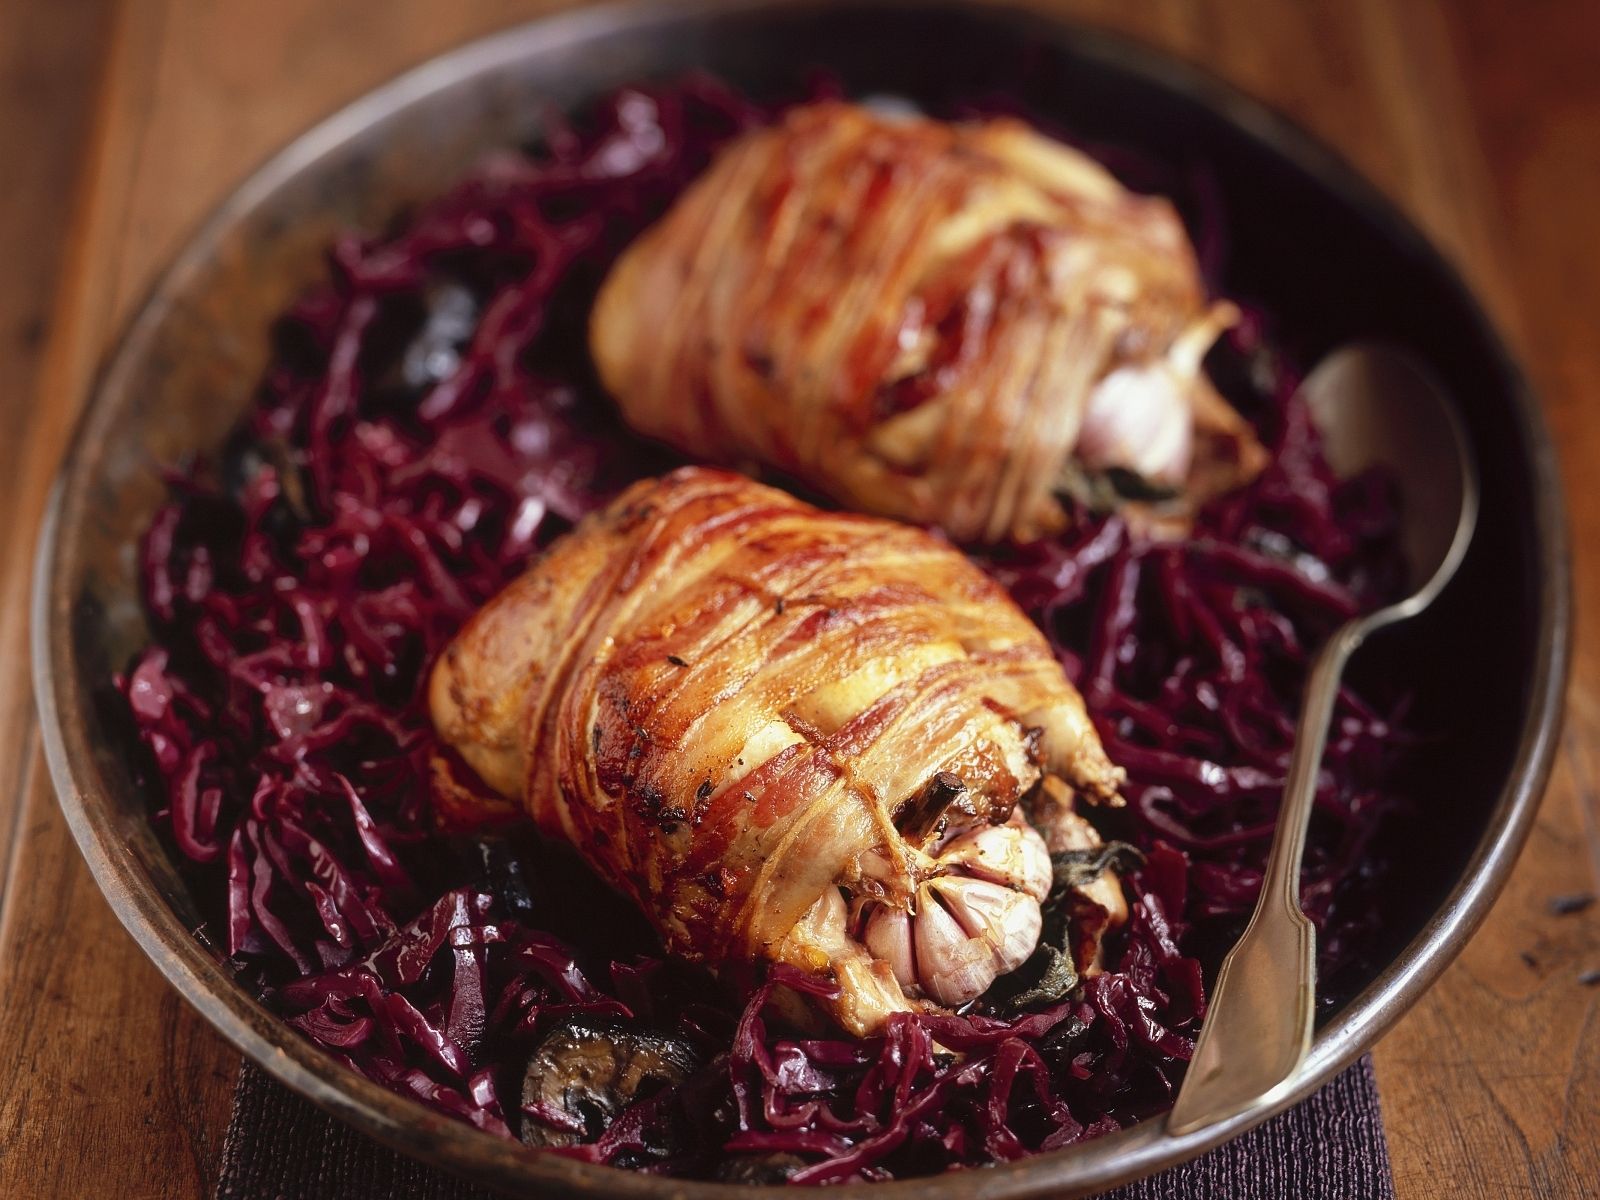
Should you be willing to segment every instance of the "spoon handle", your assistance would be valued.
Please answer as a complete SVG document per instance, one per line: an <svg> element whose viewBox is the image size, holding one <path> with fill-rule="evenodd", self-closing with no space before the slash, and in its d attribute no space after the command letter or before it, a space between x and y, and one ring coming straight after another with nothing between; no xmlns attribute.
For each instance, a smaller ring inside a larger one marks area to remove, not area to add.
<svg viewBox="0 0 1600 1200"><path fill-rule="evenodd" d="M1305 690L1283 796L1252 927L1261 920L1261 911L1270 906L1300 915L1299 880L1310 818L1314 809L1319 772L1345 665L1366 636L1367 621L1351 621L1342 626L1317 654Z"/></svg>
<svg viewBox="0 0 1600 1200"><path fill-rule="evenodd" d="M1241 939L1223 960L1196 1049L1166 1129L1175 1136L1273 1103L1309 1050L1315 1010L1315 931L1299 904L1299 878L1309 820L1314 806L1319 769L1344 667L1367 633L1367 624L1356 620L1340 628L1318 654L1308 680L1282 803L1256 909Z"/></svg>

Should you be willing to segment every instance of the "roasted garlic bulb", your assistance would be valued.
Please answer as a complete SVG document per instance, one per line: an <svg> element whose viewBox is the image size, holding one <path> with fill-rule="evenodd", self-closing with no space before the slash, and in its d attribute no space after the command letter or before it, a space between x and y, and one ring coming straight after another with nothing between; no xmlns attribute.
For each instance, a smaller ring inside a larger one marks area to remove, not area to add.
<svg viewBox="0 0 1600 1200"><path fill-rule="evenodd" d="M968 1002L1033 952L1052 871L1045 840L1060 821L1078 821L1074 801L1113 802L1123 775L1106 758L1082 704L1039 632L996 584L945 542L912 527L852 514L827 513L736 474L691 467L636 485L557 544L470 622L434 667L429 703L440 736L490 789L519 803L549 836L565 839L654 922L670 950L714 965L771 961L834 974L843 992L832 1012L849 1031L867 1033L895 1011Z"/></svg>
<svg viewBox="0 0 1600 1200"><path fill-rule="evenodd" d="M1062 494L1093 500L1129 493L1165 502L1159 512L1175 518L1257 473L1266 456L1247 425L1207 383L1200 360L1237 313L1228 303L1209 304L1185 230L1167 200L1130 193L1091 160L1011 119L964 125L884 115L840 102L794 109L782 122L729 145L665 217L627 250L608 277L593 310L590 339L599 372L633 427L699 457L776 468L853 508L941 527L959 542L1030 540L1060 529L1068 520Z"/></svg>
<svg viewBox="0 0 1600 1200"><path fill-rule="evenodd" d="M865 916L860 925L862 942L875 958L887 964L902 987L917 988L937 1003L955 1007L985 992L997 977L1020 967L1036 949L1042 926L1041 905L1051 889L1053 876L1050 858L1040 835L1015 812L1005 824L985 826L960 833L934 853L933 873L918 887L909 908L867 899Z"/></svg>

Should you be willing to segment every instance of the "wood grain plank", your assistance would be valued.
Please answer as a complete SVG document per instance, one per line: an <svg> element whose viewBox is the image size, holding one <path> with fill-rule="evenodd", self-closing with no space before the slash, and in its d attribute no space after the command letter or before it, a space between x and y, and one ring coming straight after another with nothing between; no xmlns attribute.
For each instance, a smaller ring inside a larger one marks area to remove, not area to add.
<svg viewBox="0 0 1600 1200"><path fill-rule="evenodd" d="M24 671L26 546L82 387L101 348L182 238L235 180L298 130L397 71L461 40L556 6L539 0L481 0L444 6L421 0L278 1L125 0L112 42L85 198L74 217L70 292L55 305L45 378L33 391L0 375L0 484L10 492L12 518L0 540L0 838L10 796L23 796L11 883L0 916L0 1195L199 1196L210 1192L235 1058L157 978L108 913L73 850L38 765ZM1573 477L1600 459L1600 360L1591 331L1600 314L1600 266L1571 242L1600 208L1600 102L1593 62L1600 12L1584 0L1541 0L1530 20L1491 1L1317 0L1055 0L1047 6L1150 42L1228 77L1329 140L1408 209L1464 270L1528 352ZM1600 555L1580 553L1577 591L1584 628L1563 760L1533 840L1503 903L1444 982L1379 1047L1377 1059L1401 1197L1585 1196L1600 1177L1600 1031L1595 992L1576 983L1579 968L1600 966L1596 914L1554 919L1545 904L1551 893L1592 889L1600 856L1595 807L1600 768ZM70 46L70 21L88 22L84 0L15 0L0 11L0 82L10 65ZM25 209L41 212L66 190L71 157L28 194L0 189L1 252L16 244L46 262L45 238L14 233ZM0 271L0 338L9 312L50 311L14 274ZM50 143L8 105L0 115L0 149ZM1578 546L1600 546L1600 503L1573 491ZM55 110L89 70L80 65L24 105Z"/></svg>
<svg viewBox="0 0 1600 1200"><path fill-rule="evenodd" d="M130 0L117 11L77 206L71 216L68 260L34 401L4 414L18 450L13 472L4 476L12 519L0 564L0 781L15 781L20 804L8 858L14 867L0 910L0 1196L164 1199L210 1196L217 1174L238 1057L159 977L113 917L76 852L39 759L27 676L26 597L33 536L51 479L98 358L183 236L260 159L318 117L421 58L550 3L468 5L448 12L426 2L340 7L311 2L203 5L180 0ZM4 26L24 55L30 47L27 22Z"/></svg>
<svg viewBox="0 0 1600 1200"><path fill-rule="evenodd" d="M31 3L7 28L6 48L69 89L81 112L58 100L56 108L8 107L6 126L36 121L65 139L94 110L87 160L72 140L52 144L70 160L51 169L58 191L33 194L3 225L8 237L59 250L58 224L71 231L48 344L34 389L4 413L13 457L4 467L10 520L0 579L0 641L4 722L0 724L0 773L19 805L0 922L0 1196L202 1196L212 1188L236 1059L160 978L117 924L76 853L40 762L26 671L26 597L33 530L112 309L99 288L106 250L124 238L119 214L110 201L131 160L114 146L106 101L114 93L135 113L137 93L120 88L141 31L105 10L65 5L80 23L59 41L41 37L40 26L60 17L47 4ZM62 204L66 178L82 168L77 205ZM34 59L53 46L57 60Z"/></svg>
<svg viewBox="0 0 1600 1200"><path fill-rule="evenodd" d="M132 1200L208 1195L216 1177L238 1058L158 975L114 918L81 861L41 772L25 798L25 857L18 862L17 884L25 893L3 930L4 961L0 966L0 1030L5 1030L0 1072L7 1087L0 1103L0 1195L22 1197L126 1197Z"/></svg>
<svg viewBox="0 0 1600 1200"><path fill-rule="evenodd" d="M30 450L29 426L67 232L68 208L60 199L73 193L91 117L107 39L109 5L102 0L67 0L63 3L24 3L0 19L0 163L13 164L0 191L0 423L0 480L14 480ZM3 687L0 696L0 847L12 847L29 756L23 750L31 728L32 701L27 688ZM20 628L12 628L27 581L26 559L31 552L33 525L10 511L0 526L0 662L21 653ZM10 855L0 853L0 895L4 890Z"/></svg>
<svg viewBox="0 0 1600 1200"><path fill-rule="evenodd" d="M1593 329L1600 314L1600 265L1592 223L1600 205L1600 76L1595 72L1596 12L1546 3L1511 9L1488 0L1470 0L1454 8L1451 31L1490 172L1480 184L1503 245L1506 284L1523 316L1515 332L1534 385L1541 394L1565 468L1576 555L1577 650L1560 761L1528 847L1506 893L1462 958L1379 1049L1379 1076L1401 1195L1589 1197L1600 1188L1600 989L1580 983L1581 972L1600 969L1600 908L1562 917L1551 913L1551 897L1597 891L1600 874L1600 500L1587 484L1600 458L1600 359Z"/></svg>

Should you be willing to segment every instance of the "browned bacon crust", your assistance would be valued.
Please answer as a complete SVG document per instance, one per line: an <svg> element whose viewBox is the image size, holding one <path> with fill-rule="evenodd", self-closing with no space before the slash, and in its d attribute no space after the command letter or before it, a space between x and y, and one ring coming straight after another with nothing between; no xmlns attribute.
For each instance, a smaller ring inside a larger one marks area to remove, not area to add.
<svg viewBox="0 0 1600 1200"><path fill-rule="evenodd" d="M779 491L721 471L689 468L635 486L560 542L472 620L438 662L431 681L431 706L440 735L498 793L517 798L547 834L565 839L653 920L673 951L705 962L777 960L861 975L839 1014L846 1025L863 1031L908 1001L852 944L832 943L802 921L829 889L839 885L905 900L916 885L920 849L897 832L896 821L941 770L964 782L969 820L998 823L1047 771L1094 799L1113 798L1122 775L1106 759L1079 698L1037 630L996 584L944 542L913 528L857 515L822 512Z"/></svg>

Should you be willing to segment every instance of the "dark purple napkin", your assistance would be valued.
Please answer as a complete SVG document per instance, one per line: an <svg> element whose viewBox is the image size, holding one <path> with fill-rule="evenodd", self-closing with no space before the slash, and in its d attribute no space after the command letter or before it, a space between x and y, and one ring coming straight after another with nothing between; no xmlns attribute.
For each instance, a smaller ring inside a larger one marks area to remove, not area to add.
<svg viewBox="0 0 1600 1200"><path fill-rule="evenodd" d="M1105 1194L1104 1200L1393 1200L1394 1187L1370 1059L1364 1059L1303 1104L1190 1163ZM225 1144L217 1200L491 1200L490 1193L393 1152L334 1120L272 1081L247 1061L242 1070Z"/></svg>

